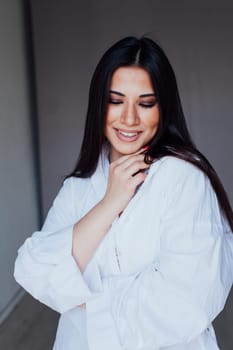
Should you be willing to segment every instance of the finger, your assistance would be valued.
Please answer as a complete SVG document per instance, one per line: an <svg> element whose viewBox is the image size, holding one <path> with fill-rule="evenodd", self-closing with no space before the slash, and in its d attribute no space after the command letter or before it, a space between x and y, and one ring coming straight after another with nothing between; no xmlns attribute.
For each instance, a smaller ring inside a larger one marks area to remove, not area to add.
<svg viewBox="0 0 233 350"><path fill-rule="evenodd" d="M138 186L144 182L147 176L147 174L142 172L140 172L135 175L136 176L131 177L131 179L129 185L135 191Z"/></svg>
<svg viewBox="0 0 233 350"><path fill-rule="evenodd" d="M129 167L134 163L139 161L140 162L144 162L145 164L144 159L144 155L142 154L136 154L138 155L134 155L126 158L120 161L122 162L119 163L112 166L117 167L121 167L122 169L123 170Z"/></svg>
<svg viewBox="0 0 233 350"><path fill-rule="evenodd" d="M132 153L128 155L123 156L118 159L114 162L112 163L115 163L117 165L122 163L129 159L130 159L135 156L138 155L142 154L143 155L149 147L148 146L144 146L146 147L143 147L136 152L134 153Z"/></svg>
<svg viewBox="0 0 233 350"><path fill-rule="evenodd" d="M124 173L127 178L133 176L140 171L146 169L150 167L150 165L145 163L144 161L135 161L135 162L131 164L126 168L124 169Z"/></svg>
<svg viewBox="0 0 233 350"><path fill-rule="evenodd" d="M143 153L144 154L149 148L149 146L145 146L143 147L139 150L136 152L134 153L137 154L142 154Z"/></svg>

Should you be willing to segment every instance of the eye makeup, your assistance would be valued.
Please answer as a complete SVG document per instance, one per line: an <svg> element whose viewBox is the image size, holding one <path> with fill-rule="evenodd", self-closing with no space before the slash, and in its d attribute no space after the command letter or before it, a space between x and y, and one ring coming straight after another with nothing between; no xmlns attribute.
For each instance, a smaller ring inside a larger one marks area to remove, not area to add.
<svg viewBox="0 0 233 350"><path fill-rule="evenodd" d="M139 95L140 100L141 99L145 99L147 100L142 100L138 102L138 105L144 108L150 108L154 107L157 103L156 93L147 93L147 94L143 94ZM120 97L125 97L125 95L124 94L117 91L111 90L109 92L109 96L108 103L117 105L125 103L124 102L122 99L118 98ZM153 99L146 99L150 97L153 97ZM111 96L114 95L118 95L116 97Z"/></svg>
<svg viewBox="0 0 233 350"><path fill-rule="evenodd" d="M112 104L117 104L115 105L119 104L122 104L123 102L124 101L114 99L110 97L109 98L108 102Z"/></svg>
<svg viewBox="0 0 233 350"><path fill-rule="evenodd" d="M157 99L152 100L154 101L144 101L139 103L140 106L144 108L150 108L154 107L157 103Z"/></svg>

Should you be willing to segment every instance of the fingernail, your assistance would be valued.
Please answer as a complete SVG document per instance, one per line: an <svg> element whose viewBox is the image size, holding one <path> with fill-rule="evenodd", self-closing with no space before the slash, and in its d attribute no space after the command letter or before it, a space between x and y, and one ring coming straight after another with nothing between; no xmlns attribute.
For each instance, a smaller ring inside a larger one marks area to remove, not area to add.
<svg viewBox="0 0 233 350"><path fill-rule="evenodd" d="M145 151L149 149L149 146L147 145L143 147L142 150Z"/></svg>

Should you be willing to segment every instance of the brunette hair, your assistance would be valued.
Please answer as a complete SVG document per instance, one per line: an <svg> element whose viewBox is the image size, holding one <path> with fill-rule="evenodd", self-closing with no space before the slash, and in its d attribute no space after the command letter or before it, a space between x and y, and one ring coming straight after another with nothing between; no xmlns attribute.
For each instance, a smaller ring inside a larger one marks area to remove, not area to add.
<svg viewBox="0 0 233 350"><path fill-rule="evenodd" d="M117 42L107 50L99 62L96 68L91 81L87 114L84 135L80 153L77 163L74 169L66 178L74 176L83 178L90 177L96 169L100 154L106 139L104 134L106 114L109 96L109 92L111 80L113 74L117 68L128 66L136 66L141 67L147 71L150 76L160 109L160 118L157 132L150 142L150 146L146 154L146 161L151 157L157 159L169 155L182 159L191 163L204 172L208 177L216 193L221 210L228 221L233 232L233 213L229 200L222 184L217 174L209 162L199 150L195 146L188 131L179 95L176 79L174 72L169 61L161 47L151 39L146 37L139 38L133 37L127 37Z"/></svg>

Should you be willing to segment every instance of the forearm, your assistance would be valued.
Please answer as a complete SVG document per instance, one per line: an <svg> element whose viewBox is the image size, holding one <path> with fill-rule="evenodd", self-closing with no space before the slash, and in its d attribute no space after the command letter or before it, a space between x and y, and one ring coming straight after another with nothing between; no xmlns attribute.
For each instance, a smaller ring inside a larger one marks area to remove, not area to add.
<svg viewBox="0 0 233 350"><path fill-rule="evenodd" d="M109 169L109 176L107 190L103 199L78 222L74 225L73 234L73 241L72 254L81 271L83 271L95 252L99 244L108 231L112 223L115 219L125 208L134 194L137 187L140 184L145 180L146 174L142 172L139 172L139 170L148 168L150 166L144 162L144 155L140 153L144 150L143 149L132 155L125 156L111 163Z"/></svg>
<svg viewBox="0 0 233 350"><path fill-rule="evenodd" d="M84 271L86 266L92 257L96 250L98 246L110 228L112 223L119 213L113 207L103 200L94 207L79 221L74 225L73 232L73 237L72 254L81 271Z"/></svg>

